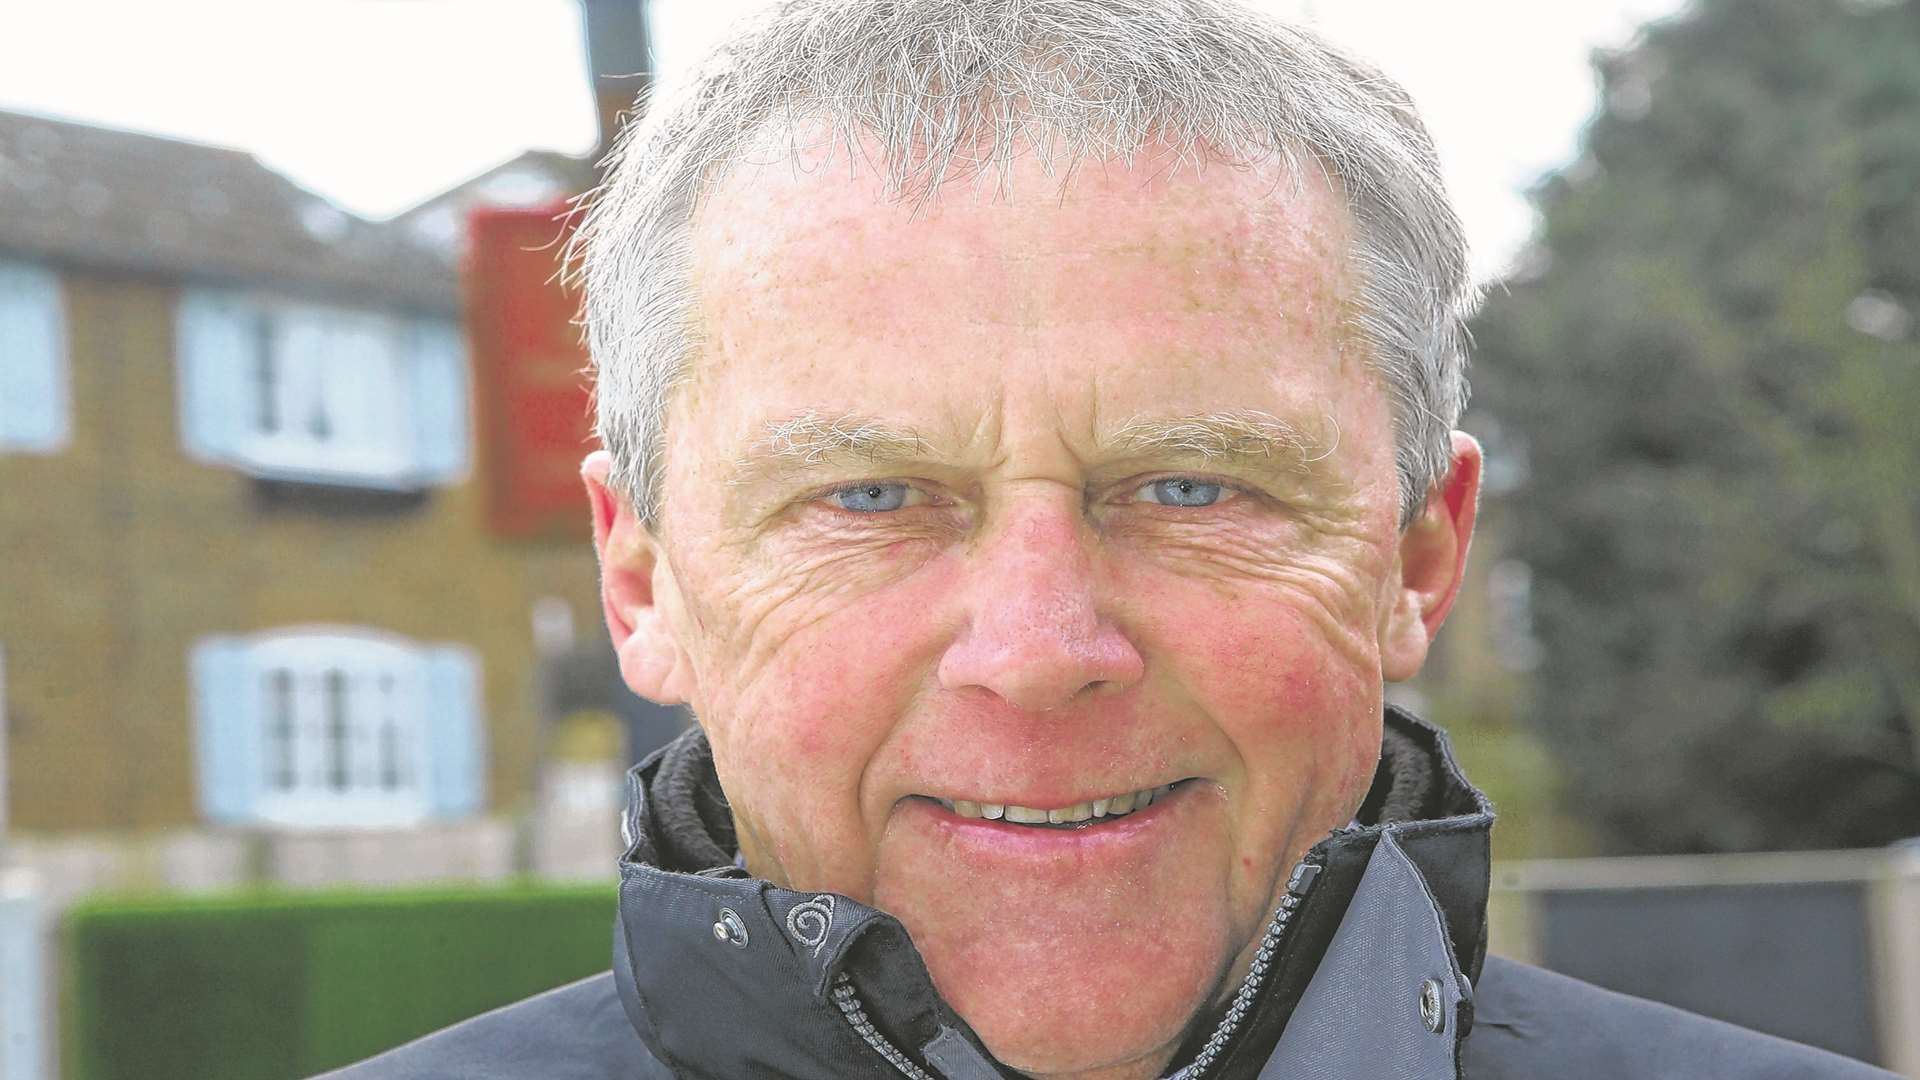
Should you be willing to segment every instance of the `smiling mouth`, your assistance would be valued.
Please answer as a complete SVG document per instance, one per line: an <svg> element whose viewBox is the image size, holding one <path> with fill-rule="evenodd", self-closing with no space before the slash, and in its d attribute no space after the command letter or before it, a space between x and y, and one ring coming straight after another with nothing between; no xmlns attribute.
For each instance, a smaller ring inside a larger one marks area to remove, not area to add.
<svg viewBox="0 0 1920 1080"><path fill-rule="evenodd" d="M962 799L935 798L931 799L962 818L996 820L1011 824L1044 828L1084 828L1143 810L1189 783L1192 778L1057 808L1043 809L1012 804L980 802Z"/></svg>

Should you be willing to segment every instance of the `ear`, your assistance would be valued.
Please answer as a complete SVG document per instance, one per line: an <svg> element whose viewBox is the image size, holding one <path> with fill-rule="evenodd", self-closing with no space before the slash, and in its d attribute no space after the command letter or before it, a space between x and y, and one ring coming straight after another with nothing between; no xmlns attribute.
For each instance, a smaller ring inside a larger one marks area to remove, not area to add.
<svg viewBox="0 0 1920 1080"><path fill-rule="evenodd" d="M1482 473L1482 450L1475 439L1462 431L1452 431L1452 468L1445 482L1432 493L1424 510L1400 536L1396 561L1398 580L1392 584L1394 592L1380 630L1382 675L1388 682L1412 678L1423 666L1433 639L1452 606L1463 578L1476 516Z"/></svg>
<svg viewBox="0 0 1920 1080"><path fill-rule="evenodd" d="M674 631L673 608L678 596L671 568L658 537L638 519L628 501L608 485L612 461L607 450L596 450L585 458L580 469L591 507L594 543L600 566L603 612L624 682L636 693L666 706L689 701L691 665Z"/></svg>

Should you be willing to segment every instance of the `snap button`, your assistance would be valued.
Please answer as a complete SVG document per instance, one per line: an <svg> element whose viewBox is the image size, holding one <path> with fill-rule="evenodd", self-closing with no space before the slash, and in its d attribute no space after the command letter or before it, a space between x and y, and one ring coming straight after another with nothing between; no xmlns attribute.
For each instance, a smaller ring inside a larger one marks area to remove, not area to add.
<svg viewBox="0 0 1920 1080"><path fill-rule="evenodd" d="M1428 978L1421 986L1419 998L1419 1008L1422 1021L1427 1030L1437 1034L1443 1032L1445 1025L1444 1001L1440 982L1436 979Z"/></svg>
<svg viewBox="0 0 1920 1080"><path fill-rule="evenodd" d="M713 924L712 930L716 940L729 943L738 948L746 948L749 942L749 935L743 922L735 911L729 908L720 908L718 920Z"/></svg>

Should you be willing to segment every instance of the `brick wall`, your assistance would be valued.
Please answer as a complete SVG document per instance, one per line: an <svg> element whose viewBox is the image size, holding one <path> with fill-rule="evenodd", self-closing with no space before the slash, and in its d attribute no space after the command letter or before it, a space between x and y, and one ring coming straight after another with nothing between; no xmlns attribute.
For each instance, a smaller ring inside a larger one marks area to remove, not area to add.
<svg viewBox="0 0 1920 1080"><path fill-rule="evenodd" d="M423 642L460 641L482 658L488 726L490 807L509 808L527 795L536 747L530 607L536 598L556 595L571 603L581 635L599 632L593 557L586 545L506 544L482 533L478 485L471 479L416 499L330 497L298 487L271 488L237 472L192 461L181 450L172 349L175 286L168 282L68 270L64 275L73 411L73 442L55 456L0 455L0 640L6 647L11 822L19 830L159 829L197 821L187 659L192 642L204 635L245 633L304 624L343 624L381 629Z"/></svg>

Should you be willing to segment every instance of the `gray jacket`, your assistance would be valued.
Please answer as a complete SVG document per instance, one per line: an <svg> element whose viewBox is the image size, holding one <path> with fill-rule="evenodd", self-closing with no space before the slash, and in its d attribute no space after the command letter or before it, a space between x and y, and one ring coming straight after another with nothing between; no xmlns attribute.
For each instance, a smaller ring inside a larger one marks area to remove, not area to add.
<svg viewBox="0 0 1920 1080"><path fill-rule="evenodd" d="M1326 838L1296 868L1251 972L1228 1001L1200 1021L1176 1057L1177 1080L1348 1078L1519 1080L1523 1078L1864 1078L1892 1076L1853 1061L1485 955L1490 807L1459 773L1442 732L1391 709L1381 773L1358 824ZM940 999L903 927L892 917L843 896L800 894L754 878L733 864L733 832L705 744L696 731L656 754L631 773L612 971L477 1018L336 1074L330 1080L743 1080L747 1078L999 1080L1018 1076L994 1061L964 1022Z"/></svg>

